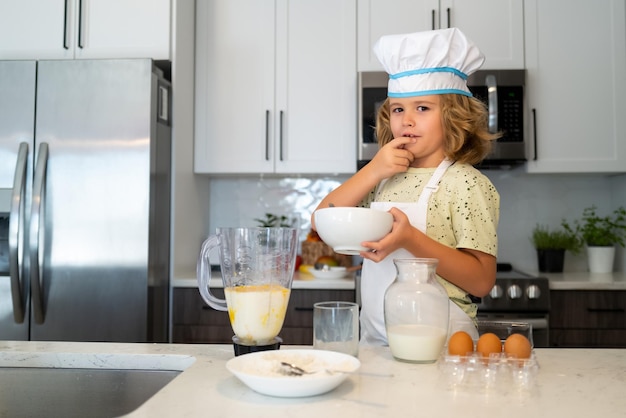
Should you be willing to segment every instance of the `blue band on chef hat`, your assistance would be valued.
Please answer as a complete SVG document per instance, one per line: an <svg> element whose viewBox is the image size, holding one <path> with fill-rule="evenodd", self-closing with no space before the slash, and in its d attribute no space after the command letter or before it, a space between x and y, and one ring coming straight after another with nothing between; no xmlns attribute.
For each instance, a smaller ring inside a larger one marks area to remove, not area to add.
<svg viewBox="0 0 626 418"><path fill-rule="evenodd" d="M435 90L430 90L414 92L408 92L398 93L388 92L388 97L396 98L413 97L432 95L449 94L457 94L464 95L469 97L473 97L473 93L462 90L454 89L439 89Z"/></svg>
<svg viewBox="0 0 626 418"><path fill-rule="evenodd" d="M429 73L438 72L448 72L452 73L456 75L464 80L467 80L467 75L457 69L450 67L436 67L434 68L427 68L411 70L389 75L389 79L397 79L410 76Z"/></svg>

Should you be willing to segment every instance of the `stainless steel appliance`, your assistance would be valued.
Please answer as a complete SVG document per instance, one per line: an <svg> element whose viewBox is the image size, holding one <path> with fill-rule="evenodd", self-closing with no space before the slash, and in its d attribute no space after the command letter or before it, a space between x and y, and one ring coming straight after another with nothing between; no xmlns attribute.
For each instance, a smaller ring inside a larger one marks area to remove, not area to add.
<svg viewBox="0 0 626 418"><path fill-rule="evenodd" d="M477 319L482 320L491 320L526 322L532 324L534 347L549 347L549 317L550 305L549 282L547 278L532 276L514 269L509 263L498 264L498 271L496 277L496 283L488 295L477 300L478 304L478 312Z"/></svg>
<svg viewBox="0 0 626 418"><path fill-rule="evenodd" d="M170 84L150 59L124 60L0 61L0 238L0 339L23 340L58 340L135 342L168 340L170 205Z"/></svg>
<svg viewBox="0 0 626 418"><path fill-rule="evenodd" d="M526 162L526 154L524 102L525 70L480 70L468 77L468 86L475 96L487 104L489 111L489 127L492 132L503 132L503 136L495 143L492 152L478 167L483 168L508 168ZM375 132L376 114L387 96L388 75L384 72L360 72L359 77L359 104L358 111L359 125L358 168L360 168L374 156L378 148Z"/></svg>

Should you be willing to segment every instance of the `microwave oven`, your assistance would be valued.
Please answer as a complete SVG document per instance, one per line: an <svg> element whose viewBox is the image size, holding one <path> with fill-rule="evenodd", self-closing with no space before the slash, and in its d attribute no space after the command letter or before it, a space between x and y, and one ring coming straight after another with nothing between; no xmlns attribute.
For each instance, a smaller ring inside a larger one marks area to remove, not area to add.
<svg viewBox="0 0 626 418"><path fill-rule="evenodd" d="M527 150L525 136L525 107L524 100L526 71L522 70L479 70L468 77L468 86L473 95L485 103L489 110L489 126L491 132L502 132L502 136L494 144L491 153L476 167L485 169L502 168L510 168L524 163L527 159ZM359 72L359 85L358 116L359 122L358 133L359 137L357 166L360 168L373 158L378 149L375 132L376 114L387 96L388 73L384 72Z"/></svg>

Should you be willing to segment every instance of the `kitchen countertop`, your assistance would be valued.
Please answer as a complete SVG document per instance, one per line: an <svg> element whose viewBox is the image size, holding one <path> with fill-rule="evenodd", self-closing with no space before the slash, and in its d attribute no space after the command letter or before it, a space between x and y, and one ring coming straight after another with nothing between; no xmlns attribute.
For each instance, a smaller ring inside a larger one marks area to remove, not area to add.
<svg viewBox="0 0 626 418"><path fill-rule="evenodd" d="M533 272L527 272L533 276L546 277L549 279L551 290L626 290L626 273L618 272L604 274L583 272L545 273ZM317 279L310 275L306 274L295 273L292 288L297 289L355 289L355 284L354 275L341 279L329 280ZM188 275L174 279L172 282L172 287L197 287L197 281L195 277L195 273L189 273ZM211 280L211 286L218 288L223 287L219 273L214 273L215 277Z"/></svg>
<svg viewBox="0 0 626 418"><path fill-rule="evenodd" d="M319 279L309 274L303 274L296 272L293 278L292 289L319 289L342 290L355 290L355 274L348 274L345 278L337 279ZM187 275L175 278L172 282L172 287L179 288L197 288L198 284L195 272ZM210 284L211 288L222 288L223 285L220 272L212 272L213 275Z"/></svg>
<svg viewBox="0 0 626 418"><path fill-rule="evenodd" d="M148 355L162 356L165 365L169 356L196 359L184 371L154 396L129 415L133 417L203 417L207 416L260 417L296 417L300 418L328 416L361 417L398 417L412 415L436 417L490 417L501 416L525 418L536 416L588 417L595 416L606 418L623 417L626 410L625 382L626 370L626 349L536 349L535 354L540 367L533 386L527 391L499 389L495 392L477 388L450 389L444 383L437 364L422 365L402 363L394 360L386 347L360 347L359 359L362 363L361 372L349 377L336 390L320 396L305 398L274 398L254 393L225 369L225 362L233 357L233 348L229 345L131 344L111 343L37 342L6 342L0 342L0 361L21 352L27 360L29 353L42 352L55 362L66 353L73 355L94 354L94 366L106 363L107 354L127 354L139 361ZM287 346L283 350L303 347Z"/></svg>
<svg viewBox="0 0 626 418"><path fill-rule="evenodd" d="M549 278L550 290L626 290L626 273L619 272L609 273L572 272L556 273L542 273L534 272L533 275Z"/></svg>

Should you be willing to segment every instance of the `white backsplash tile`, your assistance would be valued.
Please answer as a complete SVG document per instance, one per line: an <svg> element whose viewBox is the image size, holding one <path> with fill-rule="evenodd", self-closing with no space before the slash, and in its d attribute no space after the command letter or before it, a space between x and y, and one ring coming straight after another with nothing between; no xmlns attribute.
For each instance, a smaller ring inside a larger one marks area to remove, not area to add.
<svg viewBox="0 0 626 418"><path fill-rule="evenodd" d="M266 213L289 216L297 219L301 231L300 238L304 239L310 228L310 216L323 197L340 185L345 178L335 177L306 178L244 177L239 178L216 178L211 180L209 231L214 232L216 227L232 227L236 226L249 227L258 225L255 219L264 217Z"/></svg>
<svg viewBox="0 0 626 418"><path fill-rule="evenodd" d="M501 194L501 211L499 229L499 261L512 263L517 268L532 272L537 270L536 253L530 241L531 231L537 223L555 227L559 226L563 218L570 220L580 217L585 207L596 205L601 213L608 212L621 205L626 206L626 175L613 176L593 175L546 175L526 174L522 168L506 171L484 171ZM262 218L266 213L283 214L296 217L300 221L301 239L304 239L310 227L310 215L323 197L348 178L343 176L305 177L282 177L249 176L211 179L209 225L212 233L216 227L235 226L256 226L255 218ZM575 255L566 252L565 271L585 271L587 267L585 254ZM624 250L618 247L617 271L624 271Z"/></svg>

